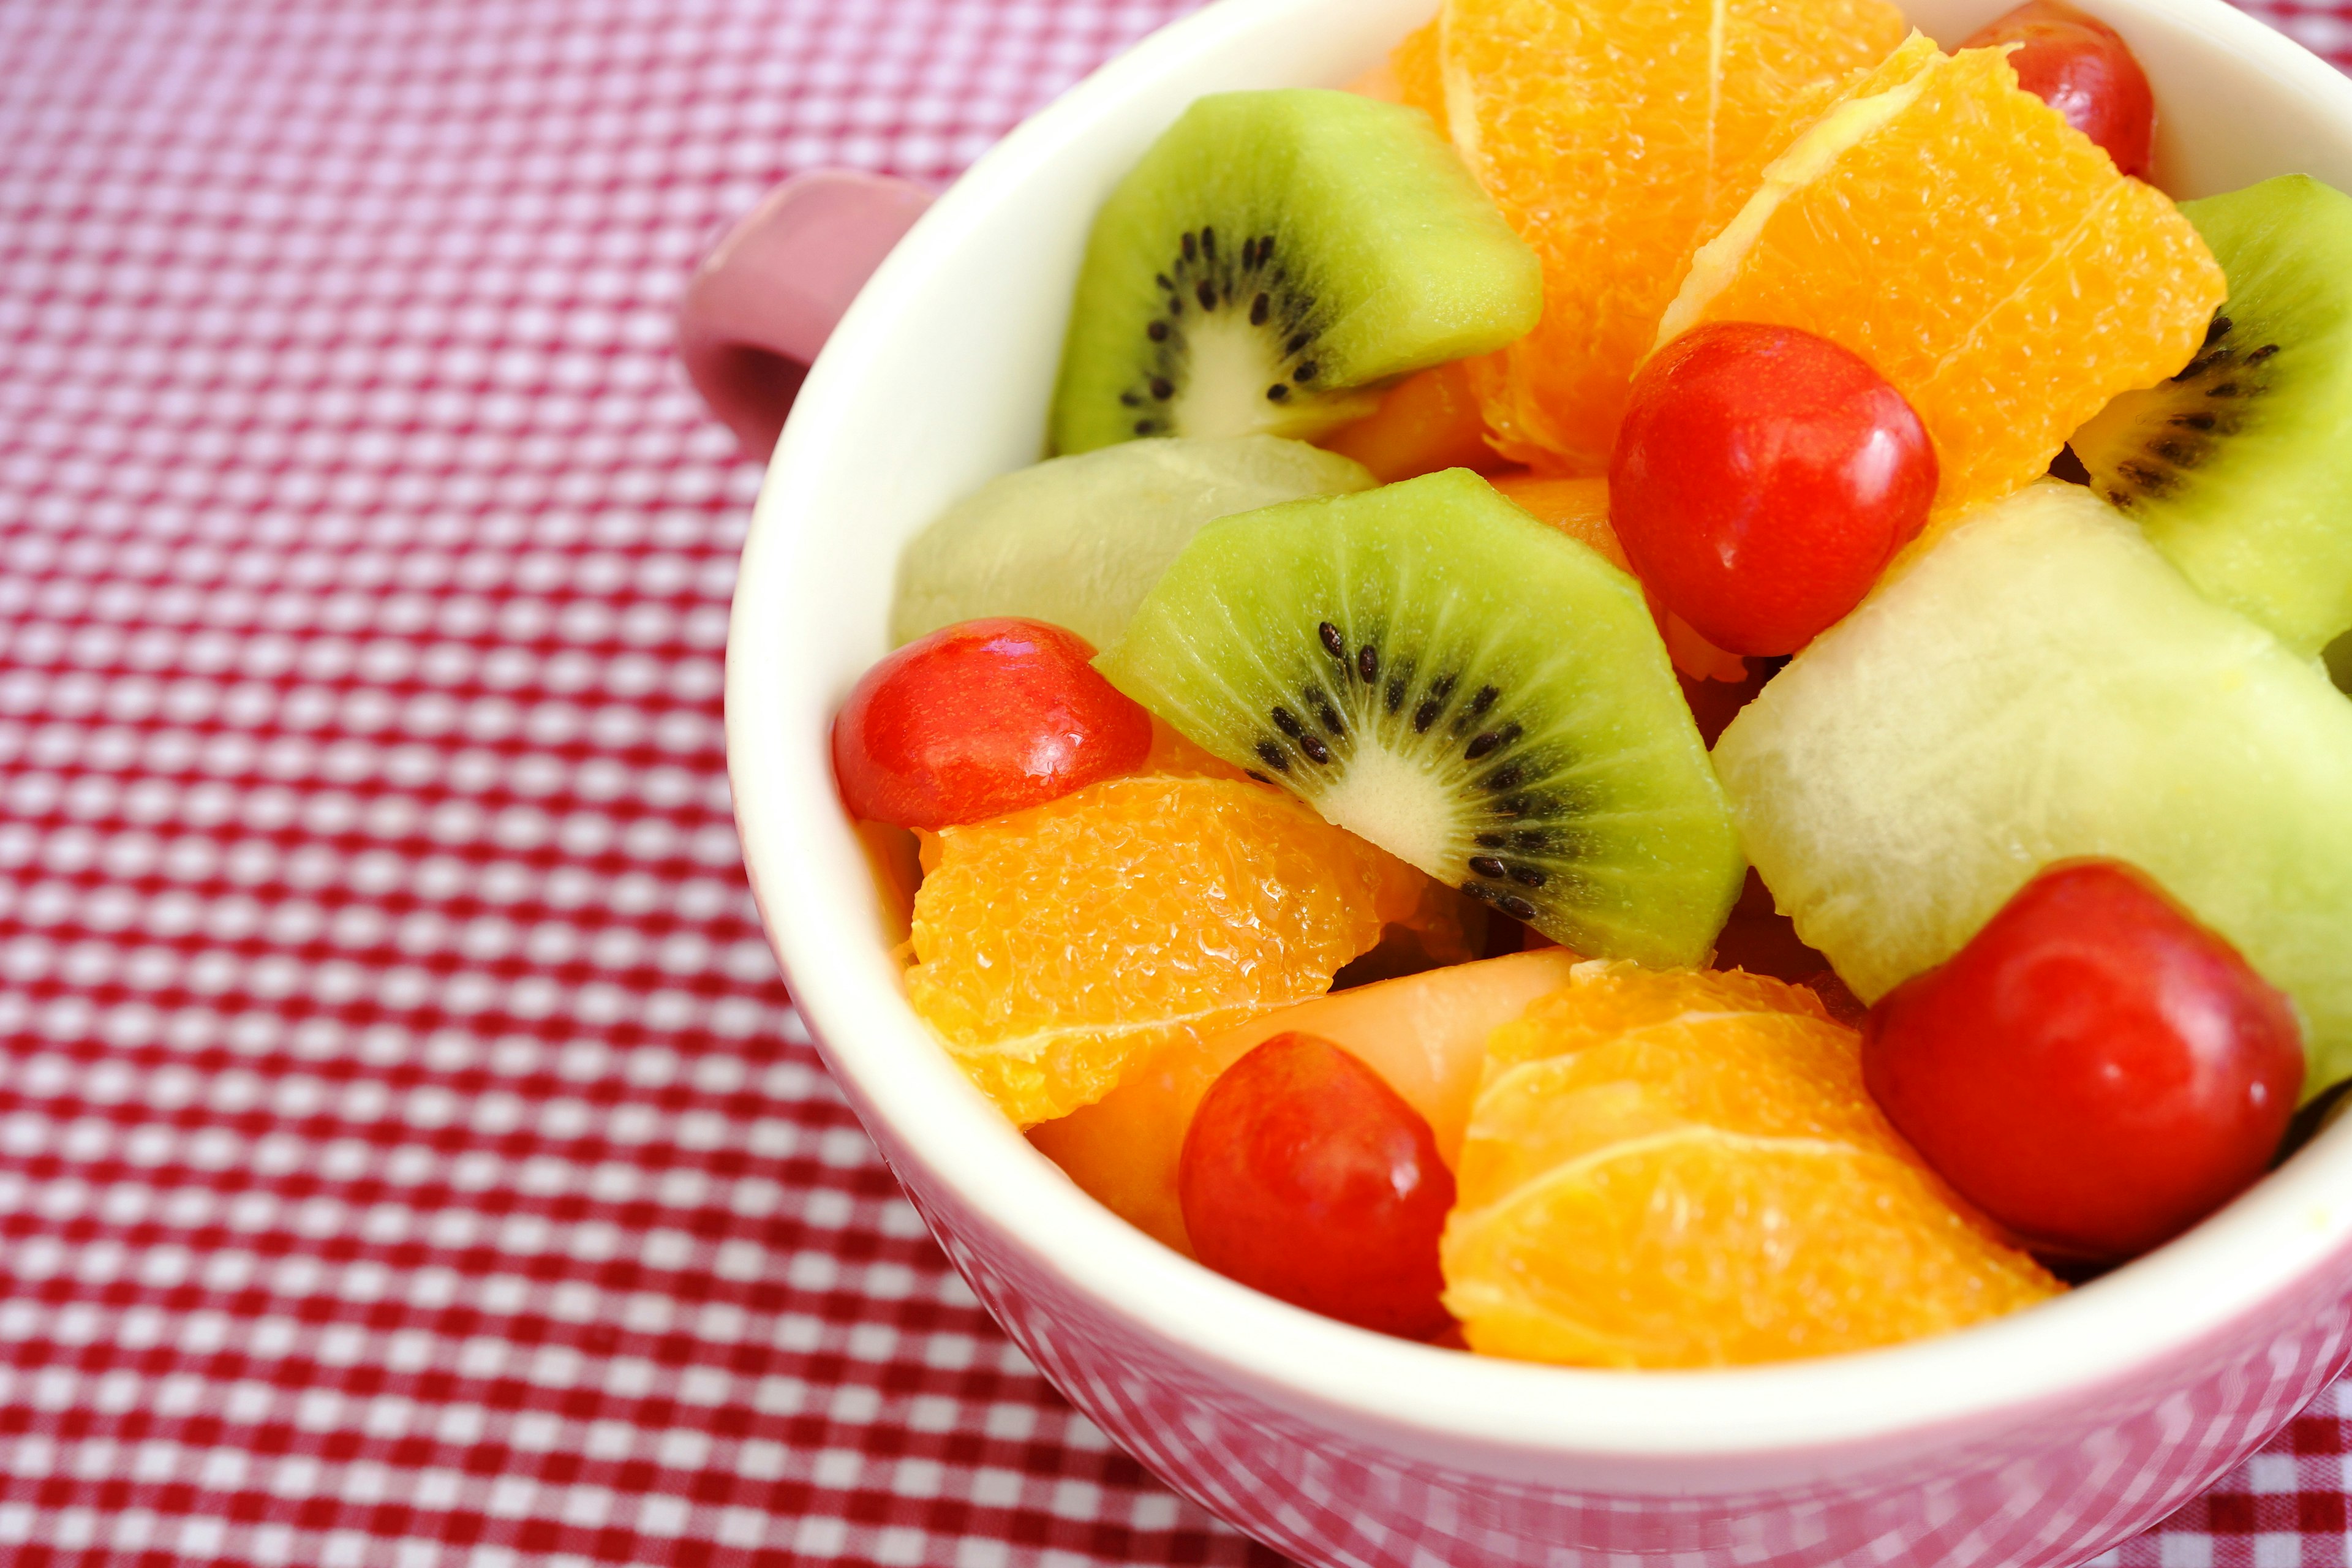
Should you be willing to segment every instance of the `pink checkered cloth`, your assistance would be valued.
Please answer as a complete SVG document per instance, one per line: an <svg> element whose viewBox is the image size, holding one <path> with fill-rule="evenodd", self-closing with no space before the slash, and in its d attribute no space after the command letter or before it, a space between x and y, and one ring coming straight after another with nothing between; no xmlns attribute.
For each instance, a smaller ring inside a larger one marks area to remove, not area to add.
<svg viewBox="0 0 2352 1568"><path fill-rule="evenodd" d="M759 476L696 405L671 357L669 311L691 264L725 222L783 174L844 163L944 182L1021 116L1188 0L5 0L0 5L0 1562L12 1567L244 1565L1231 1563L1276 1561L1162 1489L1054 1394L960 1285L830 1086L775 974L740 871L720 755L720 658L735 555ZM2338 1388L2238 1474L2119 1556L2126 1563L2346 1562L2346 1402ZM2323 52L2352 46L2351 10L2280 8L2278 22Z"/></svg>

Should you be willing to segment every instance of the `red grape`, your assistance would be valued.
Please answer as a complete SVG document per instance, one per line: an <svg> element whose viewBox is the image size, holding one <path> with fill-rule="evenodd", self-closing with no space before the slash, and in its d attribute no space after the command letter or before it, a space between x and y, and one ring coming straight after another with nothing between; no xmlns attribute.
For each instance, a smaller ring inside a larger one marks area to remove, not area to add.
<svg viewBox="0 0 2352 1568"><path fill-rule="evenodd" d="M1364 1327L1414 1338L1429 1338L1453 1322L1442 1305L1438 1244L1455 1191L1452 1173L1441 1159L1429 1124L1374 1069L1328 1039L1295 1032L1268 1038L1223 1071L1202 1100L1181 1149L1178 1184L1183 1218L1197 1258L1212 1268L1281 1300Z"/></svg>
<svg viewBox="0 0 2352 1568"><path fill-rule="evenodd" d="M2030 0L1972 34L1961 47L1979 47L2011 43L2022 44L2008 57L2021 89L2042 99L2108 153L2122 174L2145 178L2149 165L2154 121L2154 96L2142 68L2122 38L2104 23L2059 0Z"/></svg>
<svg viewBox="0 0 2352 1568"><path fill-rule="evenodd" d="M1637 373L1608 478L1612 523L1635 573L1668 608L1716 646L1742 656L1793 654L1857 604L1897 550L1923 528L1938 481L1936 455L1917 416L1900 394L1856 354L1796 328L1723 321L1700 327L1668 344Z"/></svg>
<svg viewBox="0 0 2352 1568"><path fill-rule="evenodd" d="M1076 634L1040 622L993 617L949 626L895 651L869 669L853 689L834 724L831 745L837 783L851 815L865 820L927 829L971 822L1043 803L1140 765L1152 742L1147 710L1110 685L1089 663L1094 650Z"/></svg>
<svg viewBox="0 0 2352 1568"><path fill-rule="evenodd" d="M2288 999L2256 974L2228 942L2199 923L2137 870L2112 860L2075 860L2048 868L2025 886L1948 963L1901 984L1872 1008L1864 1037L1864 1079L1892 1121L1959 1193L2034 1244L2090 1258L2126 1258L2173 1237L2232 1198L2262 1175L2293 1112L2305 1069L2296 1019Z"/></svg>

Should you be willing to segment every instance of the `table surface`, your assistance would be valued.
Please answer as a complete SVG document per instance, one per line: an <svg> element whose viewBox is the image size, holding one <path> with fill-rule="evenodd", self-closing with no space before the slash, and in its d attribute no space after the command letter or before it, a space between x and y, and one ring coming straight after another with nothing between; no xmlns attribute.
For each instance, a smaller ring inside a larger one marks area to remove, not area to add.
<svg viewBox="0 0 2352 1568"><path fill-rule="evenodd" d="M1277 1563L1164 1489L1066 1407L992 1325L927 1237L817 1063L761 937L730 828L719 716L726 605L756 472L699 412L669 353L669 311L689 266L726 221L788 173L848 164L945 182L1019 118L1187 0L4 0L0 13L0 1560L13 1565L289 1565ZM2339 1387L2215 1490L2110 1559L2129 1564L2346 1563L2347 1402ZM2323 53L2352 47L2352 8L2264 13Z"/></svg>

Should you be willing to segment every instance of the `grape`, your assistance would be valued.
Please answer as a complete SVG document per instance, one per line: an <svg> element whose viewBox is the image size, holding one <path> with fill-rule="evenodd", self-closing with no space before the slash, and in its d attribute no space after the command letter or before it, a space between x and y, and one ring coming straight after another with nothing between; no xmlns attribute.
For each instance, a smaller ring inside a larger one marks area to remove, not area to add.
<svg viewBox="0 0 2352 1568"><path fill-rule="evenodd" d="M1969 37L1963 48L2021 43L2009 58L2021 89L2043 100L2110 155L2121 174L2144 179L2148 172L2153 135L2153 94L2142 68L2122 38L2105 24L2060 0L2030 0Z"/></svg>
<svg viewBox="0 0 2352 1568"><path fill-rule="evenodd" d="M1924 526L1938 479L1935 452L1918 418L1904 397L1859 356L1799 329L1739 322L1706 324L1668 344L1638 373L1609 469L1611 521L1635 573L1662 602L1711 643L1738 655L1792 654L1860 602L1896 551Z"/></svg>
<svg viewBox="0 0 2352 1568"><path fill-rule="evenodd" d="M851 815L865 820L927 829L977 821L1057 798L1099 780L1135 770L1146 757L1153 736L1149 714L1091 668L1092 647L1073 633L1039 622L993 617L942 628L887 656L860 679L835 721L831 747L837 783Z"/></svg>
<svg viewBox="0 0 2352 1568"><path fill-rule="evenodd" d="M2288 1000L2138 870L2113 860L2072 860L2048 868L2024 887L1949 962L1897 985L1873 1008L1864 1029L1864 1080L1890 1119L1955 1189L2030 1241L2053 1250L2098 1258L2128 1257L2170 1238L2236 1195L2263 1174L2293 1112L2305 1069L2297 1021Z"/></svg>
<svg viewBox="0 0 2352 1568"><path fill-rule="evenodd" d="M1177 1178L1183 1219L1197 1258L1212 1268L1284 1300L1371 1330L1426 1339L1452 1324L1442 1304L1437 1244L1455 1193L1452 1173L1440 1158L1429 1124L1371 1068L1326 1038L1294 1031L1265 1040L1224 1071L1203 1098L1184 1142Z"/></svg>

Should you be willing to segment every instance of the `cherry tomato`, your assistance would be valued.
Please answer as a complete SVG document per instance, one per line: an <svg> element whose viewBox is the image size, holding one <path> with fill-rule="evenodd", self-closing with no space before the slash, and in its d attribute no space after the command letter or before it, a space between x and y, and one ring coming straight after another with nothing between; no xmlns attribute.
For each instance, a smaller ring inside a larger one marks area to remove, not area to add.
<svg viewBox="0 0 2352 1568"><path fill-rule="evenodd" d="M1636 574L1664 605L1709 641L1737 655L1792 654L1853 607L1897 550L1923 528L1937 481L1937 459L1923 426L1905 398L1858 355L1796 328L1723 321L1699 327L1665 346L1637 373L1610 467L1611 521Z"/></svg>
<svg viewBox="0 0 2352 1568"><path fill-rule="evenodd" d="M1034 621L993 617L949 626L897 650L868 670L853 689L834 724L831 745L837 783L850 813L861 819L925 829L971 822L1039 804L1140 765L1153 734L1148 712L1092 669L1090 645L1067 630Z"/></svg>
<svg viewBox="0 0 2352 1568"><path fill-rule="evenodd" d="M2032 1243L2088 1258L2125 1258L2171 1238L2261 1177L2294 1111L2305 1066L2291 1003L2138 870L2111 860L2078 860L2050 867L2025 886L1950 962L1904 983L1879 1001L1864 1025L1864 1062L1866 1084L1895 1126L1958 1191Z"/></svg>
<svg viewBox="0 0 2352 1568"><path fill-rule="evenodd" d="M1453 1322L1440 1302L1439 1238L1456 1188L1427 1122L1371 1068L1328 1039L1294 1031L1266 1039L1224 1071L1203 1097L1182 1146L1177 1184L1185 1225L1197 1256L1207 1266L1279 1299L1368 1329L1426 1339Z"/></svg>
<svg viewBox="0 0 2352 1568"><path fill-rule="evenodd" d="M2030 0L1968 37L1963 48L2021 43L2008 58L2022 89L2044 100L2110 155L2121 174L2145 178L2149 165L2155 113L2152 91L2142 68L2122 38L2110 26L2059 0Z"/></svg>

